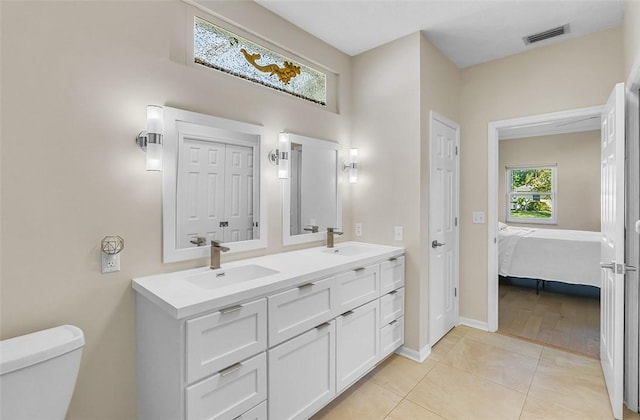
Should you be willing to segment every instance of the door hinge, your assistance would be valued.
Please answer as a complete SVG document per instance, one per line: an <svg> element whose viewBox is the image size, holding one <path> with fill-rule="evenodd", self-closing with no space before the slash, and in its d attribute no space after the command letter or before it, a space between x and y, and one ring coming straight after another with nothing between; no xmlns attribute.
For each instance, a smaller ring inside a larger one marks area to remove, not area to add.
<svg viewBox="0 0 640 420"><path fill-rule="evenodd" d="M457 228L458 224L458 219L456 216L454 219L454 226L456 226Z"/></svg>
<svg viewBox="0 0 640 420"><path fill-rule="evenodd" d="M457 288L454 288L454 297L457 297Z"/></svg>
<svg viewBox="0 0 640 420"><path fill-rule="evenodd" d="M458 155L458 146L456 146L455 149L455 155Z"/></svg>

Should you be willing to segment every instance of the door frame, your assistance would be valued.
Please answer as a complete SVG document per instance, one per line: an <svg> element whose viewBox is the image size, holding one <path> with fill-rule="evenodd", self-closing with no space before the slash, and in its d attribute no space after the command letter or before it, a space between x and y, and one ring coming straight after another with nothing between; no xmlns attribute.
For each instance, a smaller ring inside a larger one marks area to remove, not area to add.
<svg viewBox="0 0 640 420"><path fill-rule="evenodd" d="M460 125L453 121L430 109L429 118L429 185L431 181L432 160L432 156L431 152L433 143L433 121L436 120L454 129L456 133L455 146L457 146L455 176L456 176L455 191L455 204L453 209L457 222L455 229L454 264L454 279L455 287L457 292L455 298L455 316L454 325L458 325L460 321L459 310L459 301L460 245L460 156L461 152L460 145ZM427 336L429 341L429 346L436 344L430 342L430 332L432 328L433 317L429 316ZM430 203L427 209L428 215L428 220L431 220ZM429 244L429 266L431 266L431 253ZM431 298L431 293L429 293L429 301ZM431 200L431 195L428 200Z"/></svg>
<svg viewBox="0 0 640 420"><path fill-rule="evenodd" d="M488 205L487 209L488 233L488 258L487 297L488 301L487 312L487 327L489 331L494 332L498 329L498 244L497 235L498 209L499 161L498 157L499 149L499 130L539 124L572 118L576 118L596 116L600 117L603 106L589 107L556 112L514 118L489 122L488 127Z"/></svg>

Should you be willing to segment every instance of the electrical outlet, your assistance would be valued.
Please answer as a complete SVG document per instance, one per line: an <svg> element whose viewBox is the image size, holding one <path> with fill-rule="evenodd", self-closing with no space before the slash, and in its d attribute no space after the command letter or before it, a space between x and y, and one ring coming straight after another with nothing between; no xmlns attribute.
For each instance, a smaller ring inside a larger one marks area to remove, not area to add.
<svg viewBox="0 0 640 420"><path fill-rule="evenodd" d="M394 240L399 241L403 241L403 226L394 226Z"/></svg>
<svg viewBox="0 0 640 420"><path fill-rule="evenodd" d="M355 226L355 233L356 237L361 237L362 235L362 223L356 223Z"/></svg>
<svg viewBox="0 0 640 420"><path fill-rule="evenodd" d="M120 254L109 255L103 252L102 253L102 273L108 273L120 271Z"/></svg>

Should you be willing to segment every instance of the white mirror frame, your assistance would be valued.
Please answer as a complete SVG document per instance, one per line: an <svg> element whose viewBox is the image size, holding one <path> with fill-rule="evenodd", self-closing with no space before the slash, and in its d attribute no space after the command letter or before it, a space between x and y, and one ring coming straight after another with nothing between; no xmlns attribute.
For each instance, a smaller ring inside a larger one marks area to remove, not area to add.
<svg viewBox="0 0 640 420"><path fill-rule="evenodd" d="M259 204L260 208L259 223L259 239L227 243L223 244L230 248L229 253L234 253L266 248L267 244L267 224L266 183L263 174L264 169L267 165L267 156L264 143L263 127L256 125L197 113L164 106L163 173L163 190L162 199L163 207L163 263L210 257L210 245L185 248L178 248L176 244L177 222L177 211L176 207L179 136L177 122L184 122L260 136L258 155L260 160L259 189L260 195Z"/></svg>
<svg viewBox="0 0 640 420"><path fill-rule="evenodd" d="M282 237L283 245L291 245L300 244L317 241L326 240L326 231L314 233L310 233L295 235L290 235L290 207L291 203L290 190L290 180L291 174L289 174L289 178L281 180L282 208ZM341 160L341 144L294 134L289 134L290 143L295 143L303 145L312 145L317 148L322 148L336 151L336 226L332 226L340 230L342 229L342 200L341 187L342 181Z"/></svg>

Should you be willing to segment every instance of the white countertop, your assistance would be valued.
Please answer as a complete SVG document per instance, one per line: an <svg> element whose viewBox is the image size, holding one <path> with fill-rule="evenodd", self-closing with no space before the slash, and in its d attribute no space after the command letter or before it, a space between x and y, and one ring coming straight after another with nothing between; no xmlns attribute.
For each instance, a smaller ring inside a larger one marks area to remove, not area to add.
<svg viewBox="0 0 640 420"><path fill-rule="evenodd" d="M371 248L354 256L334 255L326 252L326 247L318 247L251 258L222 264L221 270L253 264L269 268L278 271L279 273L256 279L211 289L202 288L187 280L188 277L203 273L211 272L210 268L206 267L148 276L133 279L132 286L137 293L155 303L177 320L269 294L314 280L320 279L347 270L370 264L385 258L391 258L403 255L405 248L356 242L337 243L335 249L355 246Z"/></svg>

